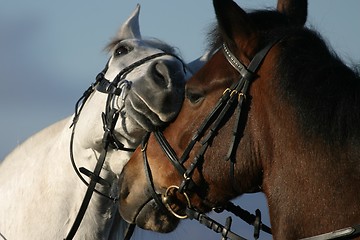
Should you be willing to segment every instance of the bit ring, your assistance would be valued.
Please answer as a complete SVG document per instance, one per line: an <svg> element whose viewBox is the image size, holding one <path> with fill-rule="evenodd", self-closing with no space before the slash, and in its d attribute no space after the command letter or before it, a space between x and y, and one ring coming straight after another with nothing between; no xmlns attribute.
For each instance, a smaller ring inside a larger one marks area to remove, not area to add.
<svg viewBox="0 0 360 240"><path fill-rule="evenodd" d="M189 217L185 214L186 215L181 215L177 213L171 208L170 204L166 201L168 199L166 198L170 196L170 190L176 189L174 190L177 191L179 190L179 187L174 185L171 186L170 185L162 196L162 200L166 208L176 217L180 219L185 219ZM184 192L180 193L184 196L187 202L188 209L189 208L191 208L191 203L189 198L187 194L187 193Z"/></svg>

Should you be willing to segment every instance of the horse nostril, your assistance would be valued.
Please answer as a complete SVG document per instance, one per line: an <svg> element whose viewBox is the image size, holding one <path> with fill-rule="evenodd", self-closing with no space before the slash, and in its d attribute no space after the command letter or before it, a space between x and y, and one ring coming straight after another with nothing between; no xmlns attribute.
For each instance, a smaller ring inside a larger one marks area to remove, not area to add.
<svg viewBox="0 0 360 240"><path fill-rule="evenodd" d="M152 76L151 76L156 84L162 88L168 88L170 79L170 71L167 65L162 61L159 61L155 63L152 69Z"/></svg>

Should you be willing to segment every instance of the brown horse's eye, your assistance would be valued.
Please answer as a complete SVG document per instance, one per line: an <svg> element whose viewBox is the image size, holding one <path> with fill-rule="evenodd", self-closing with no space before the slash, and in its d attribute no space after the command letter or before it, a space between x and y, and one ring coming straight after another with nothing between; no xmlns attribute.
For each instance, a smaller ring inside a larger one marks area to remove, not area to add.
<svg viewBox="0 0 360 240"><path fill-rule="evenodd" d="M186 90L186 97L192 104L196 104L200 102L201 102L201 101L204 97L204 95L202 93L194 91L188 90Z"/></svg>

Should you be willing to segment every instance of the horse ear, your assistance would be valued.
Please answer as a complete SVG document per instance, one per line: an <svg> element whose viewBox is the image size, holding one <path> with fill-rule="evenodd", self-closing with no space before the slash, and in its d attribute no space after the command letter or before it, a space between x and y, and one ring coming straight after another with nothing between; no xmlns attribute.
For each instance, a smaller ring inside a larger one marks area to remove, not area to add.
<svg viewBox="0 0 360 240"><path fill-rule="evenodd" d="M140 6L138 3L135 9L131 15L121 27L118 32L116 38L121 39L130 39L132 38L141 39L141 35L140 31L139 20Z"/></svg>
<svg viewBox="0 0 360 240"><path fill-rule="evenodd" d="M250 19L245 11L237 5L234 1L230 0L213 0L213 3L216 15L218 21L218 25L222 34L223 40L231 45L232 44L246 44L256 32L256 28Z"/></svg>
<svg viewBox="0 0 360 240"><path fill-rule="evenodd" d="M196 59L191 62L187 63L187 69L189 69L192 75L199 71L205 64L211 58L215 52L216 51L206 51L203 55Z"/></svg>
<svg viewBox="0 0 360 240"><path fill-rule="evenodd" d="M282 13L286 15L292 24L302 26L305 24L307 17L307 11L308 5L307 0L278 0L277 6L277 10Z"/></svg>

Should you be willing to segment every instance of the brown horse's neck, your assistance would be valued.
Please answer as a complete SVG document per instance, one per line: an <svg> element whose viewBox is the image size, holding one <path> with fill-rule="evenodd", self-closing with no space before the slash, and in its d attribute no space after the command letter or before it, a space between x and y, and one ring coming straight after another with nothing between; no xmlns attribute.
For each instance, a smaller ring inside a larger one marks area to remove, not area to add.
<svg viewBox="0 0 360 240"><path fill-rule="evenodd" d="M359 184L359 180L358 176L352 176L351 169L341 163L333 164L327 162L327 156L316 153L316 150L308 149L312 153L298 152L292 155L288 154L279 154L279 158L273 163L271 171L265 173L264 188L270 208L270 213L275 234L278 234L279 239L290 239L310 236L331 231L350 226L360 223L360 206L359 208L360 197L358 193Z"/></svg>
<svg viewBox="0 0 360 240"><path fill-rule="evenodd" d="M316 135L316 131L307 133L307 124L312 124L310 120L306 124L299 119L302 113L302 109L288 101L279 88L279 84L272 63L276 61L276 54L268 56L258 74L261 77L253 82L250 90L251 102L243 137L239 145L237 156L239 163L250 160L243 165L260 167L262 171L262 188L268 200L271 223L275 239L298 239L312 236L360 224L360 138L354 134L344 141L326 139L320 135ZM243 143L251 143L249 148Z"/></svg>
<svg viewBox="0 0 360 240"><path fill-rule="evenodd" d="M270 114L257 123L266 126L262 128L268 137L262 140L263 172L263 188L268 200L271 222L275 239L298 239L332 231L342 228L360 224L360 194L358 193L360 185L360 153L355 144L348 143L332 144L319 138L306 138L300 129L294 116L291 112L291 107L282 103L280 108L279 104L266 112ZM271 108L270 103L266 106ZM252 123L249 124L256 124L256 120Z"/></svg>

